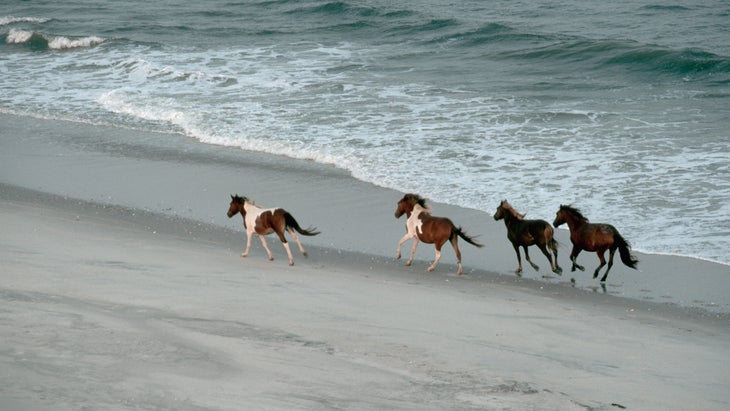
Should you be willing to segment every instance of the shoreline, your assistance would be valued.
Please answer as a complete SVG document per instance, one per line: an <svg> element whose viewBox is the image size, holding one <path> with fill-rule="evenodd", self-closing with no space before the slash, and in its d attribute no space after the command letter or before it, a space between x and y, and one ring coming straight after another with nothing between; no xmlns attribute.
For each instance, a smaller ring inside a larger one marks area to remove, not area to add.
<svg viewBox="0 0 730 411"><path fill-rule="evenodd" d="M568 286L566 281L550 282L541 277L517 276L472 267L459 277L452 272L457 268L455 262L441 262L436 270L430 273L425 270L432 260L415 258L412 267L405 266L404 259L397 260L392 256L384 256L317 245L308 244L309 237L302 237L303 244L310 257L303 257L296 248L291 247L295 260L294 271L299 264L318 264L320 259L327 260L329 256L337 256L338 264L347 260L367 263L370 269L378 268L412 276L417 279L447 283L452 283L460 281L479 283L481 287L492 285L511 287L521 291L552 298L563 298L569 301L587 304L598 303L629 312L652 313L665 316L668 320L674 318L690 319L730 327L730 313L712 311L701 308L627 297L600 290L600 288L583 288ZM67 214L77 221L84 219L98 220L113 224L119 224L147 231L154 235L172 236L182 241L211 245L228 252L233 256L238 256L245 246L245 232L242 228L230 228L183 217L167 215L153 211L122 207L61 196L0 183L0 205L22 205ZM286 265L286 253L273 235L266 237L275 259L271 264ZM255 237L251 255L241 260L243 265L252 258L266 262L266 253ZM373 267L376 263L382 267Z"/></svg>
<svg viewBox="0 0 730 411"><path fill-rule="evenodd" d="M127 134L138 135L132 144L141 144L153 150L153 156L140 151L133 154L149 160L162 161L181 161L180 154L170 151L187 146L200 146L201 150L185 150L189 160L198 161L206 161L206 155L215 152L219 159L229 166L241 166L241 160L259 162L268 166L296 172L306 171L324 174L355 180L358 185L371 186L376 189L399 193L400 191L358 179L352 176L349 171L330 164L319 163L308 159L300 159L262 152L254 152L232 146L211 144L199 142L196 138L182 133L172 133L132 128L124 128L88 122L59 119L8 112L0 112L0 119L16 119L76 125L80 127L99 128L106 130L115 130L114 135L119 136ZM632 248L632 252L643 255L662 257L685 258L723 266L730 268L730 263L694 255L677 253L666 253L638 248ZM484 214L491 217L490 211L450 204L432 202L428 199L430 204L440 204L451 208L471 211ZM175 143L170 144L152 139L142 141L139 136L169 136ZM109 154L114 154L115 149L108 150L98 146L93 149ZM556 232L564 232L565 239L569 233L566 226L557 227ZM549 216L538 216L547 220ZM108 139L103 139L107 142L114 143Z"/></svg>
<svg viewBox="0 0 730 411"><path fill-rule="evenodd" d="M304 226L314 225L324 234L306 239L309 245L373 255L393 261L398 239L403 235L404 219L393 219L395 205L402 193L357 180L343 170L315 163L203 144L183 135L163 135L116 128L4 115L0 115L2 120L0 147L0 183L81 200L125 207L196 220L241 232L241 249L244 239L240 218L226 219L225 214L231 194L247 195L262 205L285 207ZM570 243L568 230L558 229L555 235L559 243L559 262L565 270L561 278L547 271L548 261L532 246L533 260L542 267L539 273L526 266L522 278L549 284L594 291L639 300L703 310L714 313L730 313L730 266L690 257L636 253L640 261L638 272L616 262L604 287L590 275L599 262L595 253L582 252L578 261L586 267L586 272L568 272ZM494 221L490 212L431 202L435 215L447 216L487 246L480 250L460 241L465 273L482 271L512 277L517 263L503 223ZM414 269L421 270L433 259L433 246L420 243L415 256ZM455 261L453 250L447 247L436 272L448 276ZM274 253L278 247L272 242Z"/></svg>

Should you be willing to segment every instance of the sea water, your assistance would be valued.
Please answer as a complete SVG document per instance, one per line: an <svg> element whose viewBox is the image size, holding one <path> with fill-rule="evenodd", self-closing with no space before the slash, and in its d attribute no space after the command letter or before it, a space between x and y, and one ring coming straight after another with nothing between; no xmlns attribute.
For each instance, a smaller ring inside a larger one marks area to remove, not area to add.
<svg viewBox="0 0 730 411"><path fill-rule="evenodd" d="M560 204L573 204L593 221L612 223L640 251L694 256L730 264L730 87L730 3L721 0L684 2L564 0L508 1L365 0L359 1L146 1L78 0L70 2L5 0L0 7L0 112L156 131L180 133L200 142L315 161L348 170L355 178L399 190L418 193L436 201L492 212L503 198L529 217L552 220Z"/></svg>

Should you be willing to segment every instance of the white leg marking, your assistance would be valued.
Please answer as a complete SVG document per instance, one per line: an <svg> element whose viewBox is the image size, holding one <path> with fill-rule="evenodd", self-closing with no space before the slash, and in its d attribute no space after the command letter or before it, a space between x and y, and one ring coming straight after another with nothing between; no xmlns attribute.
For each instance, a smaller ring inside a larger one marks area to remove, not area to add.
<svg viewBox="0 0 730 411"><path fill-rule="evenodd" d="M307 257L307 253L304 249L300 241L299 237L291 227L288 231L297 244L301 253L306 257Z"/></svg>
<svg viewBox="0 0 730 411"><path fill-rule="evenodd" d="M245 250L241 255L241 257L247 257L248 254L250 250L252 240L253 232L247 232L247 241L246 245Z"/></svg>
<svg viewBox="0 0 730 411"><path fill-rule="evenodd" d="M412 264L414 257L415 252L419 242L419 240L417 236L413 236L414 239L410 254L410 258L409 259L406 263L407 266L410 266Z"/></svg>
<svg viewBox="0 0 730 411"><path fill-rule="evenodd" d="M288 243L282 243L287 253L289 260L289 265L292 266L294 265L294 262L292 254Z"/></svg>
<svg viewBox="0 0 730 411"><path fill-rule="evenodd" d="M272 261L274 259L272 254L270 250L267 245L264 235L259 235L259 237L264 248L267 253L268 257L269 260Z"/></svg>
<svg viewBox="0 0 730 411"><path fill-rule="evenodd" d="M441 257L441 252L438 250L436 250L435 253L435 259L433 263L428 269L429 272L434 270L436 267Z"/></svg>

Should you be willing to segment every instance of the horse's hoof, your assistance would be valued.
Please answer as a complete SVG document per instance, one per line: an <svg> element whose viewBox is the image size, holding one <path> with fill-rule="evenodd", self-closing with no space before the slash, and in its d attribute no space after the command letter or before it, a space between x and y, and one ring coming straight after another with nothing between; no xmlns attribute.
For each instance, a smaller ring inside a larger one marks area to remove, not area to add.
<svg viewBox="0 0 730 411"><path fill-rule="evenodd" d="M558 275L562 275L563 270L561 269L563 268L557 267L553 272Z"/></svg>
<svg viewBox="0 0 730 411"><path fill-rule="evenodd" d="M404 264L407 266L411 266L412 262L413 261L408 261Z"/></svg>
<svg viewBox="0 0 730 411"><path fill-rule="evenodd" d="M308 258L308 253L306 252L304 252L302 253L305 258Z"/></svg>
<svg viewBox="0 0 730 411"><path fill-rule="evenodd" d="M241 253L240 257L241 256L243 258L247 257L247 253Z"/></svg>
<svg viewBox="0 0 730 411"><path fill-rule="evenodd" d="M268 259L269 261L273 261L275 259L273 257L269 257Z"/></svg>
<svg viewBox="0 0 730 411"><path fill-rule="evenodd" d="M433 272L435 268L431 267L430 267L426 270L429 272Z"/></svg>
<svg viewBox="0 0 730 411"><path fill-rule="evenodd" d="M520 268L519 268L513 272L518 275L520 275L521 274L523 270Z"/></svg>
<svg viewBox="0 0 730 411"><path fill-rule="evenodd" d="M290 261L289 264L289 266L294 266L294 262L292 261Z"/></svg>

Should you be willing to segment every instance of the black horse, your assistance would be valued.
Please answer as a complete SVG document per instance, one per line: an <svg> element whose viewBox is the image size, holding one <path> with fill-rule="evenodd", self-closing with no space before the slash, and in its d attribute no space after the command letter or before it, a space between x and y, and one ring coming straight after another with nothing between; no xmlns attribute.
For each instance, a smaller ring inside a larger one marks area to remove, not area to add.
<svg viewBox="0 0 730 411"><path fill-rule="evenodd" d="M533 263L529 257L528 246L532 245L536 245L548 259L551 265L551 268L554 273L561 275L562 271L558 264L558 247L557 242L553 237L554 231L548 222L543 220L528 220L524 219L524 215L519 213L504 199L497 208L494 218L496 220L504 219L507 230L508 238L512 244L516 253L518 262L518 267L515 272L519 275L522 271L522 266L519 248L522 245L527 260L536 271L539 270L539 266ZM548 251L548 247L554 253L554 260Z"/></svg>

